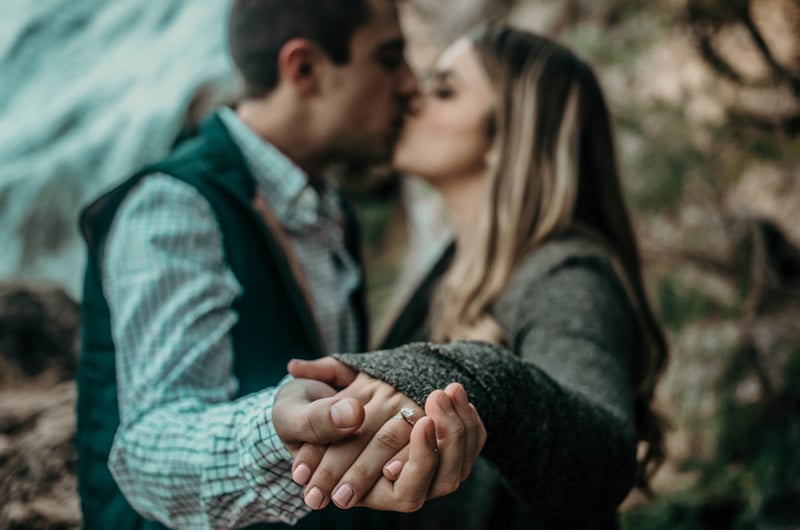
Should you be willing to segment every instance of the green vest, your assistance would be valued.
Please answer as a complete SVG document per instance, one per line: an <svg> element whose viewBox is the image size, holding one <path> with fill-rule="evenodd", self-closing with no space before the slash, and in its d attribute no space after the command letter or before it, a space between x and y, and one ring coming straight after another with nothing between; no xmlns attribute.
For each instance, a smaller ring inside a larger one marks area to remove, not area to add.
<svg viewBox="0 0 800 530"><path fill-rule="evenodd" d="M234 373L239 382L238 397L276 385L286 373L286 363L293 357L311 359L324 354L312 313L277 240L251 205L256 191L256 183L235 143L218 117L214 116L206 122L199 136L183 144L166 161L144 169L87 207L81 215L81 230L89 248L82 304L82 343L78 369L77 442L79 460L78 473L84 528L102 530L147 529L164 527L143 519L129 505L117 487L107 467L109 452L119 423L114 345L112 340L109 307L102 290L99 253L118 209L125 197L145 175L156 172L166 173L195 187L211 206L222 233L225 259L243 288L243 293L233 304L239 318L231 332L234 354ZM332 507L309 515L293 528L356 528L361 510L342 511ZM356 260L360 260L358 227L352 210L344 205L347 220L345 234L347 247ZM352 299L359 319L360 338L359 350L366 348L366 325L363 284Z"/></svg>

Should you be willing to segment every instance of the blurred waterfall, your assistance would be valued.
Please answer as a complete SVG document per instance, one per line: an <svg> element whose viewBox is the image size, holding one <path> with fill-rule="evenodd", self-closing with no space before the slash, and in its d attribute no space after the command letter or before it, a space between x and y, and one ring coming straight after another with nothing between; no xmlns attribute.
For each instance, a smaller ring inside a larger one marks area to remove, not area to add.
<svg viewBox="0 0 800 530"><path fill-rule="evenodd" d="M214 105L233 89L234 78L225 43L225 21L230 0L161 0L153 3L136 0L4 0L0 5L0 208L0 280L55 283L79 297L85 253L76 227L80 208L100 192L121 180L144 163L154 161L166 154L187 119L195 119Z"/></svg>

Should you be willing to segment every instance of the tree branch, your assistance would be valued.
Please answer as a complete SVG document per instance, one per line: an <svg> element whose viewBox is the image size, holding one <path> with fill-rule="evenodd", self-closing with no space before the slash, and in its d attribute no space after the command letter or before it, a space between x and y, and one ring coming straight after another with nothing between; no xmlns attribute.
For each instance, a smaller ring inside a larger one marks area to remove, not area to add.
<svg viewBox="0 0 800 530"><path fill-rule="evenodd" d="M727 113L731 121L743 126L753 127L766 132L777 133L782 133L788 136L795 136L800 135L800 114L784 117L773 117L761 116L749 113L739 110L731 110Z"/></svg>
<svg viewBox="0 0 800 530"><path fill-rule="evenodd" d="M701 56L709 66L721 76L739 84L745 83L743 76L726 60L718 53L713 43L713 37L715 32L709 30L706 23L696 19L690 15L689 21L695 38L697 42Z"/></svg>
<svg viewBox="0 0 800 530"><path fill-rule="evenodd" d="M774 386L762 361L762 357L753 337L753 328L767 285L768 256L763 231L758 223L752 222L750 232L752 252L751 273L752 288L742 307L742 316L739 341L742 352L756 375L767 403L772 403L775 395Z"/></svg>
<svg viewBox="0 0 800 530"><path fill-rule="evenodd" d="M789 83L796 96L800 97L800 78L789 71L778 62L754 21L751 15L750 8L750 2L748 2L748 8L739 11L741 20L747 29L753 41L763 58L773 71L778 79Z"/></svg>

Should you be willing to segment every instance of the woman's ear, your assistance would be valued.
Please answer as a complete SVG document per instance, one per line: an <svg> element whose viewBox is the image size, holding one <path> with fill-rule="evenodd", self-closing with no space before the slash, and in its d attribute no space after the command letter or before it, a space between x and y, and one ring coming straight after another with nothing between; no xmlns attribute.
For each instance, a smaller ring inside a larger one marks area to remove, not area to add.
<svg viewBox="0 0 800 530"><path fill-rule="evenodd" d="M299 38L289 40L281 49L278 58L279 79L294 88L301 97L309 97L315 95L319 90L320 54L318 49L310 40Z"/></svg>

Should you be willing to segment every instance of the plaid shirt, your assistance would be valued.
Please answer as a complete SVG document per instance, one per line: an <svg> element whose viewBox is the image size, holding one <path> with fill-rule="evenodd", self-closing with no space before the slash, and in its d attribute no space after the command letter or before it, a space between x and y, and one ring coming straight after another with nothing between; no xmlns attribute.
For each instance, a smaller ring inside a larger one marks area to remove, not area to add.
<svg viewBox="0 0 800 530"><path fill-rule="evenodd" d="M193 187L166 174L149 175L130 193L119 210L108 237L102 263L104 288L112 316L112 334L116 348L120 423L108 464L126 498L140 513L172 527L199 529L241 527L260 521L282 521L292 524L308 512L300 486L291 481L291 456L275 432L270 418L274 397L280 385L233 401L238 384L232 372L233 355L230 331L238 319L231 305L242 289L223 257L222 236L210 206ZM231 110L223 109L220 116L243 154L258 183L258 189L285 230L306 276L322 338L330 352L355 349L358 325L349 298L360 281L360 270L344 247L337 193L328 187L318 192L309 185L305 174L277 150L252 133Z"/></svg>

